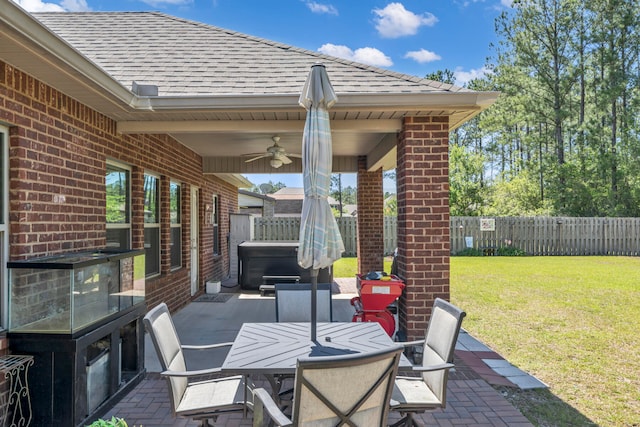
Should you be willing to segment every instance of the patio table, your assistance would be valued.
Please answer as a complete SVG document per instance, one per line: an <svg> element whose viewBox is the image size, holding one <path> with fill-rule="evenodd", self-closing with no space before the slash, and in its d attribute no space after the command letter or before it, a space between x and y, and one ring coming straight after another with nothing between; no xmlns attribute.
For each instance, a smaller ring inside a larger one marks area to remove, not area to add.
<svg viewBox="0 0 640 427"><path fill-rule="evenodd" d="M264 375L271 385L273 394L276 399L281 387L277 379L278 376L295 374L297 360L301 357L319 357L372 351L388 347L394 343L378 322L330 322L317 324L317 339L313 343L310 338L310 323L282 323L247 323L243 324L221 367L223 373L228 373L248 375L257 374ZM409 360L403 355L400 362L400 369L412 368Z"/></svg>

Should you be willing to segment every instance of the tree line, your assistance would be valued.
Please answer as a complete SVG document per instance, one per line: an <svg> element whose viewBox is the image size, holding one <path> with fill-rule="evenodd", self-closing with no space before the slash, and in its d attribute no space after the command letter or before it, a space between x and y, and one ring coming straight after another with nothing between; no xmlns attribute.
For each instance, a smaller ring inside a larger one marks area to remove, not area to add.
<svg viewBox="0 0 640 427"><path fill-rule="evenodd" d="M501 92L497 103L451 133L450 141L451 215L556 215L579 216L640 216L640 2L633 0L516 0L511 7L494 21L498 42L492 46L487 66L490 72L466 85L469 89ZM425 76L431 79L453 83L453 73L448 69Z"/></svg>

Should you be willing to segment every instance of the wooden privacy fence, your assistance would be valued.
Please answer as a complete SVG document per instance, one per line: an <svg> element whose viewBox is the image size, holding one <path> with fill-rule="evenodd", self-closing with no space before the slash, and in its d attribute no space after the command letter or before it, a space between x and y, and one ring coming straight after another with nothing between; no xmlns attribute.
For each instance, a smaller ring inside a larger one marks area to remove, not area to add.
<svg viewBox="0 0 640 427"><path fill-rule="evenodd" d="M640 218L593 218L559 217L451 217L451 253L456 254L469 246L478 249L488 249L492 251L509 246L524 250L528 255L621 255L634 256L640 254Z"/></svg>
<svg viewBox="0 0 640 427"><path fill-rule="evenodd" d="M486 249L488 254L502 247L513 247L524 250L528 255L620 255L635 256L640 255L640 218L587 218L565 217L452 217L450 221L451 227L451 253L456 254L468 247L476 249ZM254 222L254 240L299 240L300 217L255 217ZM343 217L337 219L345 247L345 256L357 256L357 217ZM391 255L396 247L397 229L397 217L384 217L384 255Z"/></svg>
<svg viewBox="0 0 640 427"><path fill-rule="evenodd" d="M300 217L256 217L254 220L254 240L299 240ZM341 218L336 218L343 240L345 247L345 256L357 256L357 217L343 217ZM397 217L385 217L383 233L384 239L384 249L385 255L392 255L396 247L397 229Z"/></svg>

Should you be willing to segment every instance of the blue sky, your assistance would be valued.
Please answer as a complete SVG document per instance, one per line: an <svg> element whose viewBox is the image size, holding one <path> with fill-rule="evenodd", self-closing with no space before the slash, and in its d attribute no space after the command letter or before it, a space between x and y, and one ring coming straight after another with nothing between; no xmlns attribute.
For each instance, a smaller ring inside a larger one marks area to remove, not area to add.
<svg viewBox="0 0 640 427"><path fill-rule="evenodd" d="M448 69L454 71L457 84L462 85L471 79L485 73L487 59L492 53L489 45L495 42L494 21L500 12L511 5L512 0L401 0L395 1L375 0L268 0L13 0L29 11L132 11L153 10L316 51L420 77L437 70ZM274 174L248 177L257 184L271 180L284 182L289 186L303 186L299 175ZM343 182L355 187L355 177L347 176ZM385 183L385 190L391 191L389 183Z"/></svg>

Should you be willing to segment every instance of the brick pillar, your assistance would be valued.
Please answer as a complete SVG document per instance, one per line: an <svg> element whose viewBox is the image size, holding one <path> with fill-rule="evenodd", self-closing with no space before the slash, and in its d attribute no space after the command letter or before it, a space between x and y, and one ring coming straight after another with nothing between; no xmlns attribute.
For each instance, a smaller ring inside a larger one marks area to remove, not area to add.
<svg viewBox="0 0 640 427"><path fill-rule="evenodd" d="M367 161L365 156L359 156L358 161L357 186L357 246L358 272L363 275L370 271L383 271L384 248L383 231L384 227L383 208L383 182L382 169L372 172L367 171Z"/></svg>
<svg viewBox="0 0 640 427"><path fill-rule="evenodd" d="M400 328L406 332L408 340L423 338L431 312L431 308L436 297L440 297L449 300L449 267L450 245L448 165L448 117L406 117L404 121L397 149L398 233L398 273L404 280L407 286L399 304Z"/></svg>

